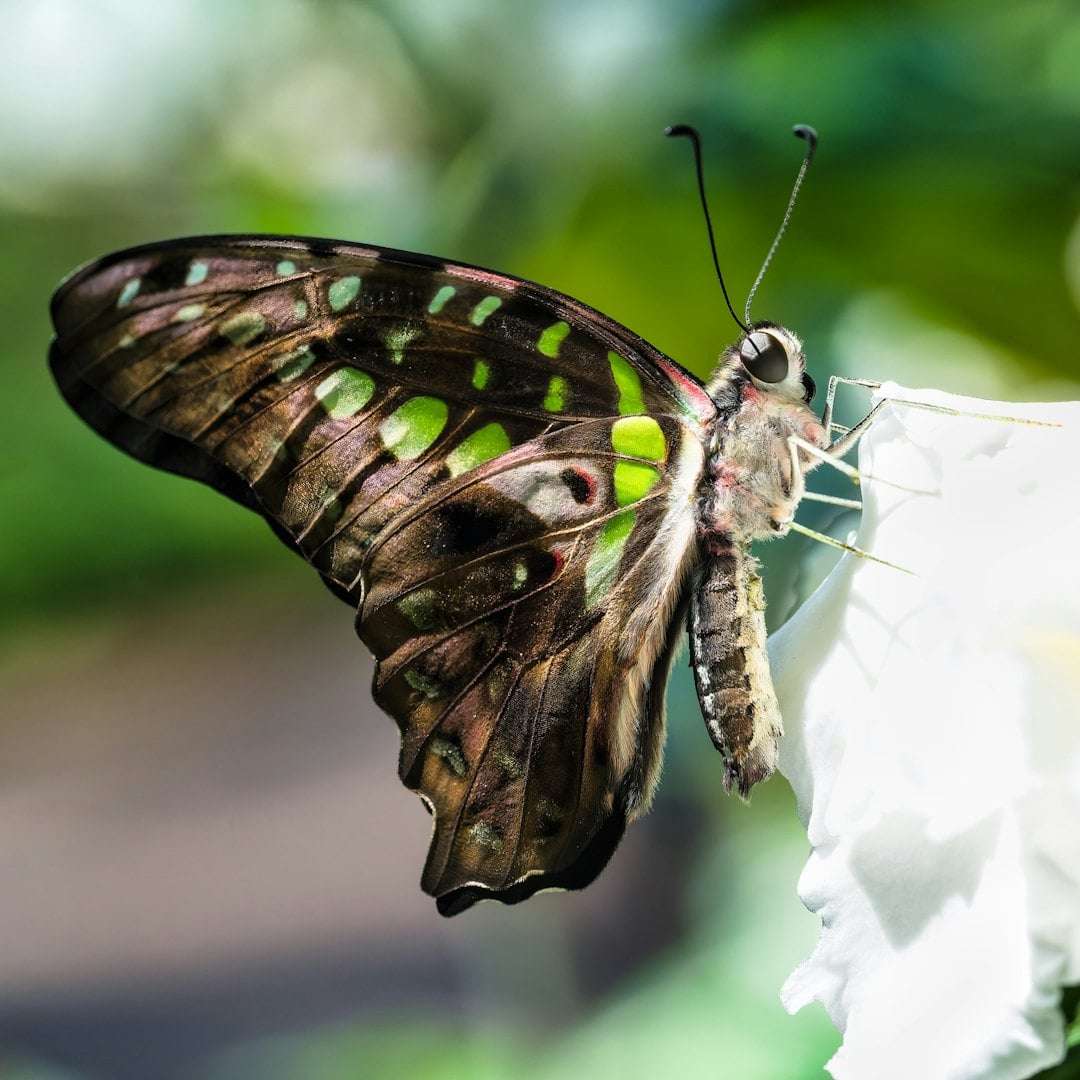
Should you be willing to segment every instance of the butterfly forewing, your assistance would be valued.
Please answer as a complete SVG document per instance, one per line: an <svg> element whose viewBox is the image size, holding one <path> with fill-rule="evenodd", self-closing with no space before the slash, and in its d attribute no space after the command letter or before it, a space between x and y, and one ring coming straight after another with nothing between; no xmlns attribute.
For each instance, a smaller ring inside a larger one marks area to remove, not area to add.
<svg viewBox="0 0 1080 1080"><path fill-rule="evenodd" d="M266 515L279 534L317 568L334 591L358 606L358 631L378 659L375 696L402 728L401 778L428 800L437 818L423 884L451 912L487 895L513 902L546 885L585 885L607 860L628 817L647 800L658 763L664 682L687 569L693 560L693 498L702 465L702 433L715 408L699 383L628 330L567 297L509 277L406 253L318 241L219 237L135 249L87 267L64 284L54 300L53 371L66 397L93 427L142 460L201 479Z"/></svg>

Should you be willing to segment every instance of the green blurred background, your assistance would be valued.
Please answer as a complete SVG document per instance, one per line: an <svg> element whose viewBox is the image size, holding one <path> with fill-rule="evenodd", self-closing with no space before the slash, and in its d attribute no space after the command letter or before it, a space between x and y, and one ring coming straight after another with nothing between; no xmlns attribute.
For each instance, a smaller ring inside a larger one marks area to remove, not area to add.
<svg viewBox="0 0 1080 1080"><path fill-rule="evenodd" d="M46 373L48 295L75 265L118 247L184 234L265 231L329 236L419 250L509 271L568 292L619 319L703 377L734 331L713 278L687 147L661 138L665 124L689 120L702 128L720 256L738 307L776 230L802 152L789 127L812 122L822 135L819 155L754 311L800 332L819 386L835 372L1013 400L1075 399L1080 371L1080 12L1073 0L787 3L702 0L157 0L0 0L0 269L5 387L0 399L0 558L0 1032L0 1077L244 1078L653 1076L815 1078L839 1041L820 1008L788 1018L776 997L786 973L812 949L818 928L794 895L807 844L781 777L757 792L750 810L727 797L682 664L670 692L668 761L655 813L631 829L612 865L590 890L442 920L417 885L430 827L417 799L396 785L396 729L368 700L371 665L351 631L351 616L255 517L196 485L138 466L95 437L63 406ZM824 571L829 559L795 538L764 551L774 625ZM807 522L843 532L850 523L808 513Z"/></svg>

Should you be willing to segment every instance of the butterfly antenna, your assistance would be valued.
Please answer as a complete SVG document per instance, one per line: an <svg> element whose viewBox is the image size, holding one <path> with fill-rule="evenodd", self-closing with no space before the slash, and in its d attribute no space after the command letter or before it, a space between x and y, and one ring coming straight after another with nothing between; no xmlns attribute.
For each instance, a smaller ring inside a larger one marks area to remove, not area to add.
<svg viewBox="0 0 1080 1080"><path fill-rule="evenodd" d="M750 334L749 328L739 317L735 311L728 294L719 263L709 209L707 201L703 173L701 142L699 132L691 125L677 124L666 127L664 134L669 137L687 137L693 146L700 199L706 223L712 256L717 277L719 281L727 307L733 319L746 334Z"/></svg>
<svg viewBox="0 0 1080 1080"><path fill-rule="evenodd" d="M750 310L753 299L777 248L789 222L797 196L808 168L814 156L817 147L818 137L815 129L807 125L795 125L792 134L807 141L808 148L794 184L787 208L780 227L749 293L745 309L745 322L750 323Z"/></svg>

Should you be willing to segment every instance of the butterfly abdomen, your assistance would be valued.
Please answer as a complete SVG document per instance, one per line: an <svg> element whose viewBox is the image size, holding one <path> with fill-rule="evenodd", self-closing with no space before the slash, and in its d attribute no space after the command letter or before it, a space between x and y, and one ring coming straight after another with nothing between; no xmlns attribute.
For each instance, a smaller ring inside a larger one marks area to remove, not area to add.
<svg viewBox="0 0 1080 1080"><path fill-rule="evenodd" d="M710 544L707 561L691 600L689 622L691 658L699 700L710 737L724 758L724 789L734 788L745 798L752 787L775 771L778 738L783 730L765 649L764 595L755 560L744 546L717 540Z"/></svg>

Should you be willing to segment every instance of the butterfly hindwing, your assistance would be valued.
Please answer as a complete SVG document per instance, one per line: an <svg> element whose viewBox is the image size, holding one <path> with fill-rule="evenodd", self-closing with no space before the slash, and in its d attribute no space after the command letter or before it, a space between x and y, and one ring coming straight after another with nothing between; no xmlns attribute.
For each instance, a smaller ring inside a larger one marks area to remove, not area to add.
<svg viewBox="0 0 1080 1080"><path fill-rule="evenodd" d="M372 546L367 565L371 582L360 609L360 635L380 659L374 695L402 728L401 779L433 802L437 824L423 884L439 897L476 885L517 898L591 868L587 881L602 867L620 834L623 820L645 808L658 765L668 653L694 528L688 508L701 458L700 444L669 419L664 437L676 459L668 477L632 502L612 477L610 444L617 421L607 419L564 427L479 467L450 491L434 493Z"/></svg>
<svg viewBox="0 0 1080 1080"><path fill-rule="evenodd" d="M546 885L585 885L609 857L626 818L647 801L658 764L666 668L694 544L693 500L702 465L702 430L715 408L699 383L632 333L574 300L517 279L401 252L308 240L215 237L135 249L84 268L61 287L54 301L53 371L65 396L92 426L141 460L200 479L264 514L282 538L314 565L337 594L358 606L358 631L378 660L374 695L402 728L401 778L429 802L437 818L423 884L450 913L486 895L513 902Z"/></svg>

